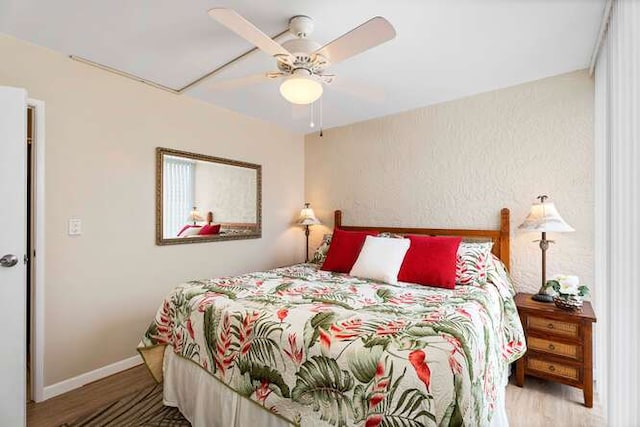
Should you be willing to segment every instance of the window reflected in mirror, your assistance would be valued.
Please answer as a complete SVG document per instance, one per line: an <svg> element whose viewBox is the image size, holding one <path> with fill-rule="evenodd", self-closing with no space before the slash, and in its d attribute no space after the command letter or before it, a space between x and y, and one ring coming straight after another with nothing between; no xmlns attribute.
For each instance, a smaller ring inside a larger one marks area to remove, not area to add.
<svg viewBox="0 0 640 427"><path fill-rule="evenodd" d="M156 244L174 244L261 237L261 166L244 162L162 148L157 148L156 159L157 186L156 193L157 210L156 237Z"/></svg>

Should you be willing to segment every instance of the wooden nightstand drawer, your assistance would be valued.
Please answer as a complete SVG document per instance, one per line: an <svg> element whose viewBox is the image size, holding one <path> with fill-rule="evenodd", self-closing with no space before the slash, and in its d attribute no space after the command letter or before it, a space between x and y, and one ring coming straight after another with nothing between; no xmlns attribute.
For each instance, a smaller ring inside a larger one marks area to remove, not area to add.
<svg viewBox="0 0 640 427"><path fill-rule="evenodd" d="M529 336L527 343L529 349L570 358L577 360L582 360L582 347L574 344L568 344L532 336Z"/></svg>
<svg viewBox="0 0 640 427"><path fill-rule="evenodd" d="M565 322L542 317L528 316L526 328L564 337L575 338L579 338L579 324L570 322Z"/></svg>
<svg viewBox="0 0 640 427"><path fill-rule="evenodd" d="M558 363L530 357L527 360L527 368L531 370L540 372L565 378L576 382L580 380L579 368Z"/></svg>

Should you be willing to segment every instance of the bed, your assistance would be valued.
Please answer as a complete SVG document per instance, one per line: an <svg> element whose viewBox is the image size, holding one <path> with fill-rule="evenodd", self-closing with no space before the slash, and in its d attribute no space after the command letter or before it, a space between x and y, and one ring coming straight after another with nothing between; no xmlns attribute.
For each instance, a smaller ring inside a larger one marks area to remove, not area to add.
<svg viewBox="0 0 640 427"><path fill-rule="evenodd" d="M461 236L465 239L492 240L492 256L488 259L486 283L457 286L452 290L405 283L393 285L320 270L316 264L303 264L232 277L192 281L178 286L166 297L138 348L156 381L164 381L164 404L177 407L194 426L414 426L507 426L504 396L510 364L525 352L524 336L513 298L515 293L507 272L509 265L509 210L501 210L499 230L465 230L347 226L342 223L342 211L335 211L335 227L344 230L372 230L389 233Z"/></svg>
<svg viewBox="0 0 640 427"><path fill-rule="evenodd" d="M206 221L202 224L198 225L195 221L191 224L185 224L175 237L182 238L196 239L204 237L208 238L214 235L219 235L223 236L249 234L255 233L258 228L258 223L234 222L226 222L214 223L213 211L207 212ZM205 232L201 231L209 227L209 230Z"/></svg>

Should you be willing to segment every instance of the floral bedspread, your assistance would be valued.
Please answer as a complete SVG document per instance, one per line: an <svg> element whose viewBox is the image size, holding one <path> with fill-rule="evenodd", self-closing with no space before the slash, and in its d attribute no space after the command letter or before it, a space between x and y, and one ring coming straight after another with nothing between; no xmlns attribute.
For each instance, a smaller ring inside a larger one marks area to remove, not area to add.
<svg viewBox="0 0 640 427"><path fill-rule="evenodd" d="M507 274L499 261L493 260L485 286L458 286L454 291L409 284L389 285L344 275L321 271L313 264L304 264L241 276L189 282L178 287L167 296L140 344L140 352L162 345L171 345L176 354L194 362L236 391L295 424L306 426L480 426L489 424L495 406L498 388L504 386L507 365L525 352L524 336L512 297L514 292Z"/></svg>

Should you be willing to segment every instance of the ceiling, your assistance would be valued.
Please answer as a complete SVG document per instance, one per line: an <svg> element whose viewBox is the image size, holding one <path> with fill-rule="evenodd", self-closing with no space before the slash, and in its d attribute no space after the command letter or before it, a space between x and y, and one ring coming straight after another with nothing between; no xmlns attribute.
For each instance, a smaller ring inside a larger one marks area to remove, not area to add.
<svg viewBox="0 0 640 427"><path fill-rule="evenodd" d="M376 15L385 16L394 26L398 34L394 40L330 68L337 76L334 85L326 90L315 112L317 122L322 108L322 127L329 128L407 110L588 67L591 53L596 40L605 0L322 0L235 0L99 0L0 0L0 31L64 53L80 56L174 88L183 86L251 48L249 44L207 16L207 10L215 6L233 8L266 33L272 36L286 29L289 17L301 14L311 16L316 24L311 38L323 44ZM185 94L223 107L272 122L301 133L311 133L309 107L293 107L279 95L277 80L239 89L211 90L205 82ZM211 78L210 82L275 70L275 61L266 54L258 51Z"/></svg>

